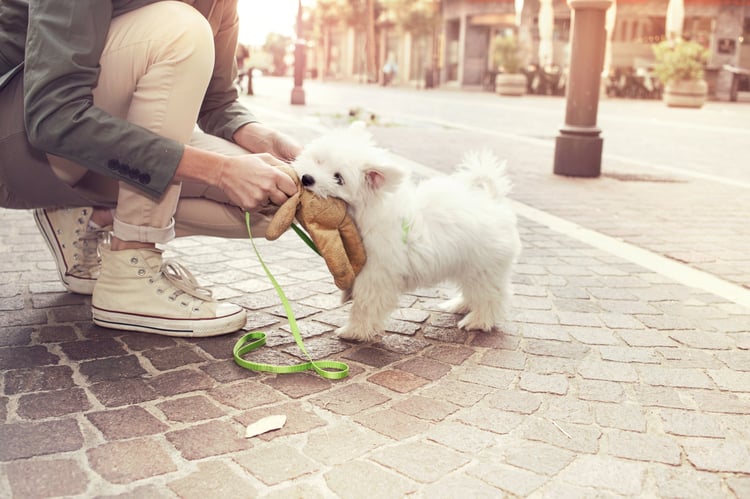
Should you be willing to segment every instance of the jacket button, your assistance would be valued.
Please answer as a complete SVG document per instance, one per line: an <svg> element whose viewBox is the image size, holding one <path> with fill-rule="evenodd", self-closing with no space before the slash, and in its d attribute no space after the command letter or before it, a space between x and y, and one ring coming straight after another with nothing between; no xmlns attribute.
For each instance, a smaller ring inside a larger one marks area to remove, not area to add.
<svg viewBox="0 0 750 499"><path fill-rule="evenodd" d="M132 169L131 168L128 174L131 179L135 179L134 180L139 178L141 173L139 169L135 168Z"/></svg>
<svg viewBox="0 0 750 499"><path fill-rule="evenodd" d="M142 173L138 178L138 182L145 185L150 183L151 179L150 175L146 173Z"/></svg>

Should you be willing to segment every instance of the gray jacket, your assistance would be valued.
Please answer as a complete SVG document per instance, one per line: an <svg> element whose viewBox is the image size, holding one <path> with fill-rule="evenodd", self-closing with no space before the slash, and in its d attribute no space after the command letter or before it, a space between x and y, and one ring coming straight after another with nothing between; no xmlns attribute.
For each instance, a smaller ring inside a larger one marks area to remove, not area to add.
<svg viewBox="0 0 750 499"><path fill-rule="evenodd" d="M184 151L184 145L112 116L93 105L92 91L98 79L99 63L111 19L119 15L160 0L87 0L63 1L39 0L0 0L0 92L15 74L24 71L25 125L30 144L42 151L70 159L98 173L125 181L154 196L160 196L170 183ZM237 101L235 52L238 34L237 0L183 0L203 14L211 25L215 43L215 67L199 115L198 124L205 132L230 140L237 129L245 124L257 121L251 113Z"/></svg>

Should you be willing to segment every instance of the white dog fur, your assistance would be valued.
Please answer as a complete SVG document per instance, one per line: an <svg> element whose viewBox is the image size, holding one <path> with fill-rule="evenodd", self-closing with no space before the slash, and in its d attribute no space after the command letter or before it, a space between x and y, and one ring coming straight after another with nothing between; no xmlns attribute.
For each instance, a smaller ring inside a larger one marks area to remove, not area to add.
<svg viewBox="0 0 750 499"><path fill-rule="evenodd" d="M360 122L349 127L333 131L309 143L293 164L305 188L322 197L337 197L346 201L365 245L367 262L355 281L352 293L353 302L348 323L336 331L340 338L367 342L383 330L385 322L396 307L402 293L448 281L458 285L459 294L441 307L447 312L465 314L458 324L461 329L491 331L502 318L511 300L511 272L521 247L516 218L506 198L511 186L504 173L505 168L490 151L467 154L455 174L432 177L417 184L410 180L408 172L394 163L386 150L376 146L371 135Z"/></svg>

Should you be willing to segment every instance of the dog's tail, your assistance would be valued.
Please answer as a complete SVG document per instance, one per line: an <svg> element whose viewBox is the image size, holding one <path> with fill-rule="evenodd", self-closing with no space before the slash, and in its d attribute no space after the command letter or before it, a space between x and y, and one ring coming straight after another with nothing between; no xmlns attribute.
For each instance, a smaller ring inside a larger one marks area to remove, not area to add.
<svg viewBox="0 0 750 499"><path fill-rule="evenodd" d="M461 163L458 167L458 175L467 180L469 184L479 189L485 190L492 197L496 199L500 199L506 196L511 190L511 183L506 175L507 161L500 162L494 154L488 149L483 149L479 151L471 151L466 153Z"/></svg>

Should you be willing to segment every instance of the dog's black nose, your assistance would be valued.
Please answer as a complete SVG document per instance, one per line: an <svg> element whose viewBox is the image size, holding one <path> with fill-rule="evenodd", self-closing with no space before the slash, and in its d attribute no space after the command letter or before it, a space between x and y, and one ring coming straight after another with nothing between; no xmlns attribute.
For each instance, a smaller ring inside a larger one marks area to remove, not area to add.
<svg viewBox="0 0 750 499"><path fill-rule="evenodd" d="M304 174L301 178L301 182L303 186L308 187L309 187L315 184L315 178L308 174Z"/></svg>

